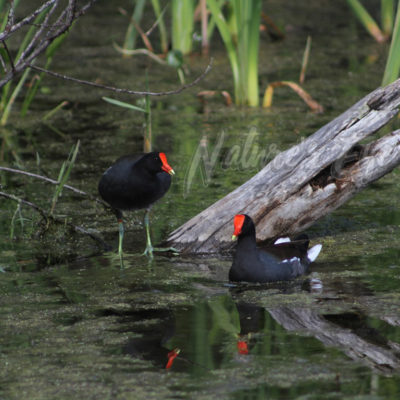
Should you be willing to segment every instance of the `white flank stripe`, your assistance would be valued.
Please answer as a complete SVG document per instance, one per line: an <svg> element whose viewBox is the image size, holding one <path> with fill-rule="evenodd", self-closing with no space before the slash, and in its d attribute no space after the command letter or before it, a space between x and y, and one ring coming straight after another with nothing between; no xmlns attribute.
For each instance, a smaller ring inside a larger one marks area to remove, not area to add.
<svg viewBox="0 0 400 400"><path fill-rule="evenodd" d="M307 256L311 263L312 262L317 258L322 248L322 244L318 244L312 247L312 248L308 250L307 255Z"/></svg>
<svg viewBox="0 0 400 400"><path fill-rule="evenodd" d="M292 263L296 261L300 261L301 260L297 257L293 257L290 259L286 259L282 260L282 263L288 263L288 262Z"/></svg>
<svg viewBox="0 0 400 400"><path fill-rule="evenodd" d="M284 238L279 238L273 243L275 244L286 243L291 242L290 238L288 237L282 237Z"/></svg>

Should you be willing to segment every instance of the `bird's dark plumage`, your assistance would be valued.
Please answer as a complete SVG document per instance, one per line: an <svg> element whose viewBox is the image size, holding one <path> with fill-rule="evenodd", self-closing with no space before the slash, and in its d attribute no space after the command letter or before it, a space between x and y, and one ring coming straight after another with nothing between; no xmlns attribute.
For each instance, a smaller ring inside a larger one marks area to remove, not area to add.
<svg viewBox="0 0 400 400"><path fill-rule="evenodd" d="M171 182L171 175L162 169L163 165L158 152L152 152L144 155L136 156L125 156L120 158L110 167L105 171L100 180L98 189L102 198L114 208L118 210L130 210L147 208L162 197L169 189Z"/></svg>
<svg viewBox="0 0 400 400"><path fill-rule="evenodd" d="M238 236L238 241L233 263L229 272L229 280L234 281L261 282L259 283L282 281L290 280L306 272L310 263L316 258L322 246L318 244L308 251L308 238L302 237L302 241L299 247L283 243L276 246L281 254L277 254L259 249L256 244L256 234L254 224L250 216L244 215L237 215L234 222L235 228L234 236ZM283 255L285 246L290 251L287 257ZM298 254L293 256L290 252L294 252Z"/></svg>
<svg viewBox="0 0 400 400"><path fill-rule="evenodd" d="M145 220L147 243L145 254L152 256L153 250L150 237L149 224L149 212L151 205L165 195L169 188L171 183L171 175L175 173L172 168L168 165L166 157L164 153L152 152L136 156L124 156L119 159L104 172L99 182L98 189L101 196L108 204L116 210L119 227L119 253L122 257L122 243L124 234L124 230L122 218L122 211L127 210L146 209Z"/></svg>

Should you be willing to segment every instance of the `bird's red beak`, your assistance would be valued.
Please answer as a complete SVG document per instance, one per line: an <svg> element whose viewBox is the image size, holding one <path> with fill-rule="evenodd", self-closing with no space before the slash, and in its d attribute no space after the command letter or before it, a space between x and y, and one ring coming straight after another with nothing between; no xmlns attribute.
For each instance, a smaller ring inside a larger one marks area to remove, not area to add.
<svg viewBox="0 0 400 400"><path fill-rule="evenodd" d="M175 359L179 354L180 353L180 349L178 348L176 348L174 349L168 353L167 358L168 356L168 361L165 368L168 369L170 369L172 366Z"/></svg>
<svg viewBox="0 0 400 400"><path fill-rule="evenodd" d="M245 219L245 215L241 215L239 214L234 217L234 233L232 237L232 240L234 240L240 235L243 225Z"/></svg>
<svg viewBox="0 0 400 400"><path fill-rule="evenodd" d="M169 166L165 153L159 153L159 156L161 160L162 164L162 170L170 174L170 175L174 175L175 173L171 166Z"/></svg>
<svg viewBox="0 0 400 400"><path fill-rule="evenodd" d="M238 339L237 344L238 353L243 355L247 355L249 352L248 347L246 341L242 340L239 340Z"/></svg>

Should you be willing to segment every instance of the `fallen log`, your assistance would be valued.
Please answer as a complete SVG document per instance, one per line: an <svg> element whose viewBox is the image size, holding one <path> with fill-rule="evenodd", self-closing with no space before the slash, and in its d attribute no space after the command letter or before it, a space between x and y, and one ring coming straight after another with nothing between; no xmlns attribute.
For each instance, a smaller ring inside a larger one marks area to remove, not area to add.
<svg viewBox="0 0 400 400"><path fill-rule="evenodd" d="M257 239L262 241L282 235L292 235L307 228L317 220L340 206L368 185L394 169L400 162L400 131L393 132L365 146L357 145L360 141L373 134L397 115L400 102L400 79L385 87L377 89L362 99L341 115L320 129L301 143L279 154L251 179L194 217L170 234L166 242L184 253L210 253L231 249L232 219L236 213L250 214L257 226Z"/></svg>

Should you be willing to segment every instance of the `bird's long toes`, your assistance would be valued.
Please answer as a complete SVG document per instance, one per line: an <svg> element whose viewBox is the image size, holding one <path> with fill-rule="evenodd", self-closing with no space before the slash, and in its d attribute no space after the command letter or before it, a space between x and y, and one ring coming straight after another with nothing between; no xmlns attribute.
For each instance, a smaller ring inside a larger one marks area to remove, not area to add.
<svg viewBox="0 0 400 400"><path fill-rule="evenodd" d="M166 248L154 248L153 250L156 252L172 252L174 256L175 255L179 255L180 251L177 249L173 247L168 247Z"/></svg>
<svg viewBox="0 0 400 400"><path fill-rule="evenodd" d="M147 246L145 250L142 255L147 256L152 259L153 258L153 254L154 248L151 246Z"/></svg>

